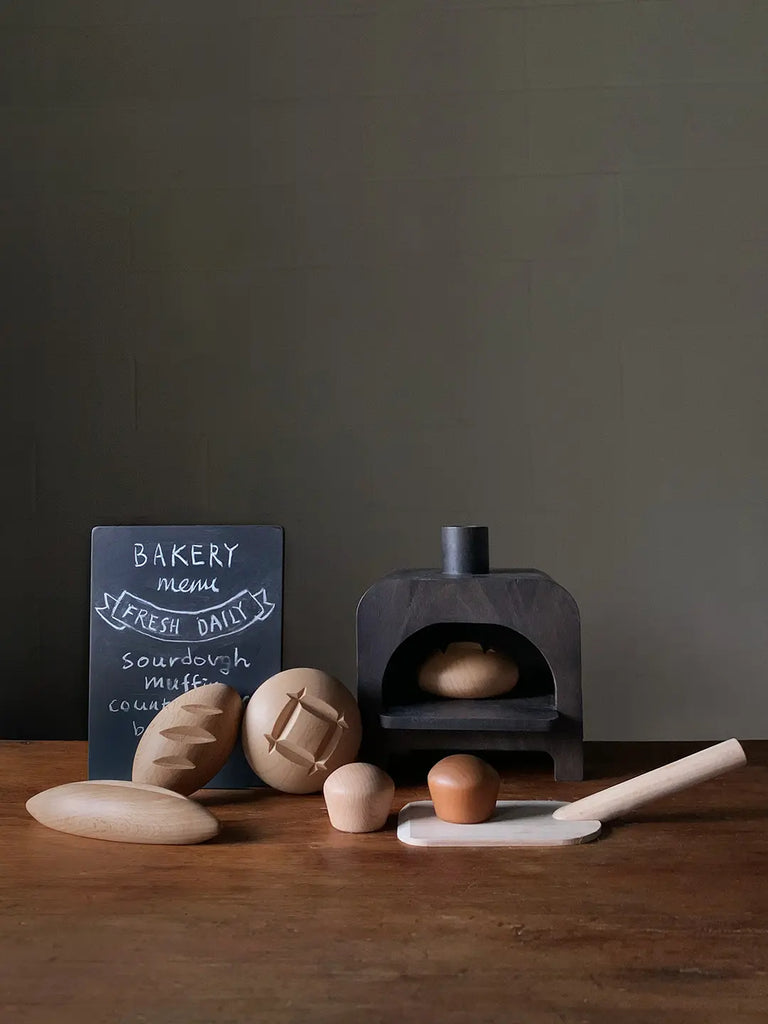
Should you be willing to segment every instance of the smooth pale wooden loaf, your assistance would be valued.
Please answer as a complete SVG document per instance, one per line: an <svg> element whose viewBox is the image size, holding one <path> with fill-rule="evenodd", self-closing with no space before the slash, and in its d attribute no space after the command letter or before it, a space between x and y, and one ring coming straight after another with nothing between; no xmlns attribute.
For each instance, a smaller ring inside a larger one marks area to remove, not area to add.
<svg viewBox="0 0 768 1024"><path fill-rule="evenodd" d="M484 650L480 643L468 642L449 643L444 651L436 651L421 665L418 675L418 685L424 691L441 697L457 699L478 699L502 695L515 687L519 678L519 671L515 662L505 655L492 649Z"/></svg>
<svg viewBox="0 0 768 1024"><path fill-rule="evenodd" d="M365 833L379 830L385 825L391 809L395 786L392 778L380 768L366 763L351 763L337 768L326 780L323 787L323 793L331 825L337 830L352 833Z"/></svg>
<svg viewBox="0 0 768 1024"><path fill-rule="evenodd" d="M118 780L94 780L66 784L41 792L27 801L26 808L37 821L52 829L88 838L131 843L178 845L200 843L218 835L220 823L207 809L177 793L157 787Z"/></svg>
<svg viewBox="0 0 768 1024"><path fill-rule="evenodd" d="M482 759L466 754L458 754L446 757L433 766L428 775L428 785L436 816L445 821L460 824L472 824L486 821L494 813L500 786L500 778L495 769Z"/></svg>
<svg viewBox="0 0 768 1024"><path fill-rule="evenodd" d="M280 672L260 685L248 702L243 722L242 743L246 758L257 775L269 786L288 793L309 793L321 790L327 778L335 769L354 760L359 748L362 730L359 711L354 696L337 680L323 671L307 668L297 668Z"/></svg>
<svg viewBox="0 0 768 1024"><path fill-rule="evenodd" d="M243 712L242 699L237 691L227 685L217 682L193 689L179 696L163 708L150 723L140 740L135 753L132 772L132 781L165 788L187 796L207 784L227 762L237 740Z"/></svg>

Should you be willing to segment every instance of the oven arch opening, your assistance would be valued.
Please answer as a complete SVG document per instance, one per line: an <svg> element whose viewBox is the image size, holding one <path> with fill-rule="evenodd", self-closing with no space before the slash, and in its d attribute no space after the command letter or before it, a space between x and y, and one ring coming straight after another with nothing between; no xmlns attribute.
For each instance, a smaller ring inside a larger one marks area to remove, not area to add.
<svg viewBox="0 0 768 1024"><path fill-rule="evenodd" d="M386 728L415 727L418 718L428 727L472 728L482 719L484 726L499 729L548 731L556 720L556 682L546 658L528 638L510 627L496 624L437 622L418 630L402 641L389 658L382 681L382 725ZM507 655L517 663L520 675L516 686L506 694L488 698L473 699L440 697L423 691L418 685L418 668L431 654L455 642L473 642Z"/></svg>

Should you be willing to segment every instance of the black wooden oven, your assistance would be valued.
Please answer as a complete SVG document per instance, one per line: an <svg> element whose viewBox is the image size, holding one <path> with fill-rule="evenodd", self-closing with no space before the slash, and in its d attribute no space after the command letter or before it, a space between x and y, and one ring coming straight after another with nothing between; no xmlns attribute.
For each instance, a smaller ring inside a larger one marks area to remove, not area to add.
<svg viewBox="0 0 768 1024"><path fill-rule="evenodd" d="M445 751L545 751L553 757L556 780L579 780L583 776L580 623L578 607L570 594L546 574L534 569L489 570L488 533L485 527L443 527L443 570L431 569L396 571L375 582L361 598L357 613L358 700L363 720L362 759L387 767L393 754L422 749ZM417 684L419 667L431 654L459 641L470 641L510 656L519 666L519 682L507 695L482 699L450 699L426 694Z"/></svg>

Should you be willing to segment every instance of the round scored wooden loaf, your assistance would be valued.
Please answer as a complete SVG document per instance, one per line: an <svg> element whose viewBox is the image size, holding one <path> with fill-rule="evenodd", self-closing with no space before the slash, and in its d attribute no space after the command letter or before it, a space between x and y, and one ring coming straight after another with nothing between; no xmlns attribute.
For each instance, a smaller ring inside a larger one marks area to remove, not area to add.
<svg viewBox="0 0 768 1024"><path fill-rule="evenodd" d="M437 651L425 660L419 669L418 684L422 690L441 697L459 699L478 699L502 695L515 687L519 678L518 666L510 657L492 649L485 650L478 642L455 642L449 644L444 651Z"/></svg>
<svg viewBox="0 0 768 1024"><path fill-rule="evenodd" d="M319 791L330 774L337 768L354 760L360 745L362 729L359 711L354 697L337 679L319 670L308 668L295 668L278 673L261 684L248 702L243 722L242 741L246 757L252 768L267 785L287 793L309 793Z"/></svg>
<svg viewBox="0 0 768 1024"><path fill-rule="evenodd" d="M179 794L162 788L119 780L94 780L70 783L41 792L27 801L26 809L39 823L52 829L88 838L131 843L176 845L200 843L218 835L220 823L206 808Z"/></svg>
<svg viewBox="0 0 768 1024"><path fill-rule="evenodd" d="M237 741L243 712L243 702L238 692L229 686L216 682L192 689L173 700L157 714L141 737L135 753L132 772L132 781L175 791L186 796L206 785L226 763Z"/></svg>

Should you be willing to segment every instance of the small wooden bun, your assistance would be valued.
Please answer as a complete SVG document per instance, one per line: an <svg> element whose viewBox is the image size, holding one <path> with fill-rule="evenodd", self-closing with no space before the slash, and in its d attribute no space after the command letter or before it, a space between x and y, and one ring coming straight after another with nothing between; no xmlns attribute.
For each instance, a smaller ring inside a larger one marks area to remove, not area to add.
<svg viewBox="0 0 768 1024"><path fill-rule="evenodd" d="M171 790L186 796L206 785L226 763L237 741L243 710L243 703L239 693L227 685L217 682L192 689L176 698L163 708L150 723L141 737L135 753L132 772L132 781Z"/></svg>
<svg viewBox="0 0 768 1024"><path fill-rule="evenodd" d="M476 699L498 696L512 690L518 682L519 672L517 664L510 657L492 649L485 650L478 642L455 642L449 644L444 651L436 651L421 665L418 676L418 685L422 690L441 697L459 699Z"/></svg>
<svg viewBox="0 0 768 1024"><path fill-rule="evenodd" d="M323 787L323 793L331 825L339 831L353 833L366 833L376 831L384 827L390 812L395 788L392 778L375 765L363 763L353 763L339 767L326 780Z"/></svg>
<svg viewBox="0 0 768 1024"><path fill-rule="evenodd" d="M486 821L494 813L500 785L499 775L490 764L472 755L459 754L446 757L433 766L428 775L428 785L436 816L445 821L461 824L472 824Z"/></svg>
<svg viewBox="0 0 768 1024"><path fill-rule="evenodd" d="M52 829L88 838L131 843L175 845L200 843L218 835L220 823L208 809L179 794L162 788L120 780L95 780L70 783L41 792L27 801L26 808L37 821Z"/></svg>
<svg viewBox="0 0 768 1024"><path fill-rule="evenodd" d="M325 672L309 668L295 668L278 673L260 685L247 704L242 731L243 750L251 767L266 784L284 792L301 794L320 791L329 775L337 768L354 760L360 745L362 730L359 710L355 699L342 683Z"/></svg>

